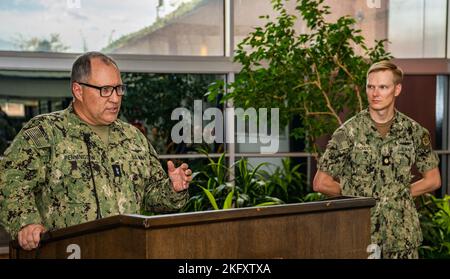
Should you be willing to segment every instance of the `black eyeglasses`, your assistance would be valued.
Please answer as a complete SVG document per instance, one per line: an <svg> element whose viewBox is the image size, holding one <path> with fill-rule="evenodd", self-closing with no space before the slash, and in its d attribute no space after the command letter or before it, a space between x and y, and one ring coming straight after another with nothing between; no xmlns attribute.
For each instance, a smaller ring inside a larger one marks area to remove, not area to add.
<svg viewBox="0 0 450 279"><path fill-rule="evenodd" d="M104 97L108 97L112 95L113 91L115 90L118 96L122 96L125 95L126 91L126 87L127 88L125 84L114 86L106 85L108 86L97 86L85 83L80 82L76 82L76 83L92 88L96 89L100 91L100 96Z"/></svg>

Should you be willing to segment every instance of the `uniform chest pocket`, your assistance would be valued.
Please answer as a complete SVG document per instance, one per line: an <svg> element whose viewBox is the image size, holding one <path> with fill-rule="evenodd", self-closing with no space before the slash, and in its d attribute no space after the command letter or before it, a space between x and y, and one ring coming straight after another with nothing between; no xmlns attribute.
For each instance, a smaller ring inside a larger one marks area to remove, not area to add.
<svg viewBox="0 0 450 279"><path fill-rule="evenodd" d="M415 151L414 146L412 142L400 142L392 148L392 154L391 154L393 161L398 168L408 167L409 168L414 164L415 160Z"/></svg>
<svg viewBox="0 0 450 279"><path fill-rule="evenodd" d="M124 171L129 179L133 181L136 181L141 180L146 178L147 176L148 167L146 165L146 161L144 160L130 160L125 164L124 165Z"/></svg>
<svg viewBox="0 0 450 279"><path fill-rule="evenodd" d="M91 187L92 175L90 171L89 161L81 158L74 159L69 157L69 160L59 160L53 164L50 187L52 192L51 194L58 198L58 200L65 200L68 202L85 202L91 200ZM93 168L99 165L94 161L92 161ZM95 169L94 174L95 176Z"/></svg>
<svg viewBox="0 0 450 279"><path fill-rule="evenodd" d="M358 191L362 191L367 187L371 187L373 181L374 167L375 167L374 156L372 148L368 145L356 144L350 154L351 161L350 165L351 177L351 182L354 186L358 188Z"/></svg>
<svg viewBox="0 0 450 279"><path fill-rule="evenodd" d="M351 151L350 149L350 166L348 170L351 175L347 176L348 180L344 181L348 184L343 184L343 193L347 194L363 196L370 196L373 186L376 162L373 161L374 156L373 151L370 146L366 145L355 145Z"/></svg>
<svg viewBox="0 0 450 279"><path fill-rule="evenodd" d="M365 173L370 172L370 169L373 168L373 157L374 155L371 147L367 145L356 144L353 149L350 157L351 159L352 169L353 169L355 173L353 174L361 174Z"/></svg>
<svg viewBox="0 0 450 279"><path fill-rule="evenodd" d="M147 152L143 149L139 148L135 146L126 146L122 149L120 149L121 153L111 154L110 160L114 173L116 173L115 169L114 171L115 166L120 166L122 171L120 179L117 179L120 177L115 177L115 182L126 183L130 181L136 184L141 184L142 180L145 176L145 168L146 156Z"/></svg>
<svg viewBox="0 0 450 279"><path fill-rule="evenodd" d="M120 185L121 190L126 197L131 198L133 195L138 205L141 203L144 195L145 186L148 179L148 175L147 174L148 168L145 160L130 160L123 163L123 174Z"/></svg>

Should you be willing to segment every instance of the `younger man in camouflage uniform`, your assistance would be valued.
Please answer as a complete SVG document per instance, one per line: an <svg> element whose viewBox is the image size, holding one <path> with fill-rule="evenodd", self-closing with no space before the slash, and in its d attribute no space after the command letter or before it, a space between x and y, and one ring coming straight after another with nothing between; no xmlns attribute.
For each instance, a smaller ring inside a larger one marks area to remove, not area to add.
<svg viewBox="0 0 450 279"><path fill-rule="evenodd" d="M61 228L117 214L138 214L143 210L161 212L179 210L186 202L188 197L187 190L191 177L191 171L185 163L177 169L169 160L168 166L169 178L164 172L158 160L156 152L141 132L131 125L117 119L123 95L126 89L122 82L117 64L109 57L97 52L90 52L79 57L75 62L72 69L71 85L74 101L66 110L38 116L32 119L17 136L0 163L0 222L20 244L25 249L30 250L36 248L39 242L41 233L48 229Z"/></svg>
<svg viewBox="0 0 450 279"><path fill-rule="evenodd" d="M377 202L375 206L371 211L371 219L372 243L377 244L381 249L382 258L418 258L418 248L422 240L420 225L413 198L439 188L441 183L438 165L439 161L437 155L432 151L429 132L413 120L396 110L394 106L396 97L401 93L402 71L395 65L387 61L382 61L371 66L367 74L367 86L366 91L370 107L350 119L335 131L325 151L318 164L318 170L314 179L314 190L329 195L343 195L373 197ZM424 177L411 185L411 168L414 163Z"/></svg>

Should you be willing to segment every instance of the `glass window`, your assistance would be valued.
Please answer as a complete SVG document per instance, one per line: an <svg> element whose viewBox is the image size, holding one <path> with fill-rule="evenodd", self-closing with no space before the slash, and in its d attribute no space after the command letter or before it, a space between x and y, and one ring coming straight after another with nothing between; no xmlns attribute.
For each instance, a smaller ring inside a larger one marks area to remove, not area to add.
<svg viewBox="0 0 450 279"><path fill-rule="evenodd" d="M391 43L389 47L390 52L397 58L445 58L445 52L447 1L443 0L426 1L424 0L391 0L389 3L389 40Z"/></svg>
<svg viewBox="0 0 450 279"><path fill-rule="evenodd" d="M445 58L446 22L447 0L435 0L431 1L419 0L364 1L360 0L325 0L324 5L330 6L331 14L326 17L328 21L336 21L340 16L349 15L356 19L356 28L361 29L366 43L370 47L374 46L374 40L388 39L390 43L386 46L393 56L397 58ZM256 26L263 26L267 20L258 18L261 15L269 15L273 20L276 16L269 1L262 3L258 0L236 0L235 5L235 42L237 46ZM295 9L295 1L289 1L286 7L291 14L300 15ZM305 28L305 24L298 20L295 26L298 33L308 32Z"/></svg>
<svg viewBox="0 0 450 279"><path fill-rule="evenodd" d="M449 100L447 92L448 92L448 85L449 77L446 75L438 75L436 78L436 149L446 150L449 148L448 141L449 137L448 132L448 125L449 121L448 116L448 101Z"/></svg>
<svg viewBox="0 0 450 279"><path fill-rule="evenodd" d="M328 21L333 22L342 16L347 15L354 17L357 22L355 27L362 30L362 34L366 40L366 44L370 47L374 46L374 41L387 38L387 15L386 6L383 1L379 7L369 5L366 1L356 0L325 0L324 5L330 6L331 14L326 16ZM278 15L274 12L270 1L250 0L235 0L235 25L234 29L235 35L235 45L239 44L255 27L264 25L267 21L266 19L260 19L259 16L264 15L269 15L272 20ZM308 32L304 23L299 19L295 24L295 28L298 34ZM295 1L288 1L286 4L287 10L292 14L300 17L299 12L295 10Z"/></svg>
<svg viewBox="0 0 450 279"><path fill-rule="evenodd" d="M14 71L0 70L0 108L8 115L10 124L17 133L26 122L36 115L63 109L69 104L72 99L69 84L70 74L66 72L25 71ZM3 153L0 149L0 155Z"/></svg>
<svg viewBox="0 0 450 279"><path fill-rule="evenodd" d="M234 0L234 39L235 47L251 32L255 29L253 28L259 26L264 26L267 20L259 18L259 16L264 15L270 15L272 19L276 15L272 10L272 6L270 1L250 0Z"/></svg>
<svg viewBox="0 0 450 279"><path fill-rule="evenodd" d="M110 53L137 54L224 56L224 15L223 0L132 0L128 1L108 0L69 0L65 1L57 0L44 1L40 0L20 1L0 1L0 50L66 52L104 51Z"/></svg>
<svg viewBox="0 0 450 279"><path fill-rule="evenodd" d="M441 188L434 192L436 193L438 197L443 197L446 195L450 195L450 186L449 182L450 174L450 155L448 154L441 154L439 155L440 165L440 171L442 184Z"/></svg>
<svg viewBox="0 0 450 279"><path fill-rule="evenodd" d="M275 115L272 115L271 110L267 110L267 115L260 110L254 110L253 116L250 109L245 110L241 109L242 114L238 113L239 108L236 108L235 113L235 134L236 152L241 153L274 153L287 152L291 151L290 146L289 131L288 127L279 127L279 117ZM245 114L245 120L243 117Z"/></svg>
<svg viewBox="0 0 450 279"><path fill-rule="evenodd" d="M199 147L211 153L224 152L224 145L220 141L207 144L206 135L216 136L220 130L223 134L224 128L223 122L218 116L219 125L214 116L206 118L206 111L219 113L223 116L221 105L209 103L204 95L208 92L208 85L218 79L223 79L223 76L211 74L160 74L138 73L124 73L122 79L127 85L127 93L122 103L121 114L122 118L140 129L150 140L158 154L178 154L197 153ZM210 132L209 128L216 129ZM178 139L172 136L173 132ZM176 116L172 117L176 111Z"/></svg>
<svg viewBox="0 0 450 279"><path fill-rule="evenodd" d="M122 76L123 82L128 85L127 93L123 99L120 118L134 125L146 134L159 154L178 154L197 153L197 148L202 148L211 153L224 152L224 142L219 140L215 142L213 136L218 135L219 129L224 135L224 124L215 121L217 113L223 115L222 106L219 102L209 103L204 95L207 93L209 84L219 79L223 79L224 75L208 74L170 74L128 73L124 72ZM0 71L0 89L0 105L3 111L10 117L16 131L19 131L23 124L36 115L64 109L69 105L72 99L69 83L69 73L63 72L4 71ZM175 130L182 137L189 132L188 138L191 142L178 142L171 136L173 128L178 124ZM171 121L172 114L177 108L186 114ZM188 119L187 112L190 116L189 128L184 129L182 121ZM207 116L207 110L211 115Z"/></svg>

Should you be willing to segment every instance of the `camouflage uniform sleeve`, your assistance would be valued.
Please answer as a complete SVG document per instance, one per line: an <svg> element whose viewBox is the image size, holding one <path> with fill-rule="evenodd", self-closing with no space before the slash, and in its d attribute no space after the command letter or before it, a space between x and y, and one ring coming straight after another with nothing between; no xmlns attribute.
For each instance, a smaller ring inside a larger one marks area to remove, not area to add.
<svg viewBox="0 0 450 279"><path fill-rule="evenodd" d="M319 160L318 165L319 170L326 173L330 175L334 178L340 177L343 171L343 167L348 157L350 147L350 143L348 137L344 128L340 127L333 133L332 137L328 143L326 150Z"/></svg>
<svg viewBox="0 0 450 279"><path fill-rule="evenodd" d="M187 190L179 192L178 193L174 191L170 180L160 163L156 152L150 143L148 142L150 153L150 179L146 186L144 201L146 210L148 211L160 213L178 211L185 205L189 197Z"/></svg>
<svg viewBox="0 0 450 279"><path fill-rule="evenodd" d="M48 137L41 126L22 130L17 136L11 145L6 151L3 158L0 163L0 222L11 235L15 239L21 228L29 224L42 224L42 220L35 202L35 196L39 187L45 180L45 168L44 159L48 151Z"/></svg>
<svg viewBox="0 0 450 279"><path fill-rule="evenodd" d="M415 137L416 149L416 166L419 172L423 173L439 166L439 159L436 153L432 149L429 131L422 127L418 132Z"/></svg>

